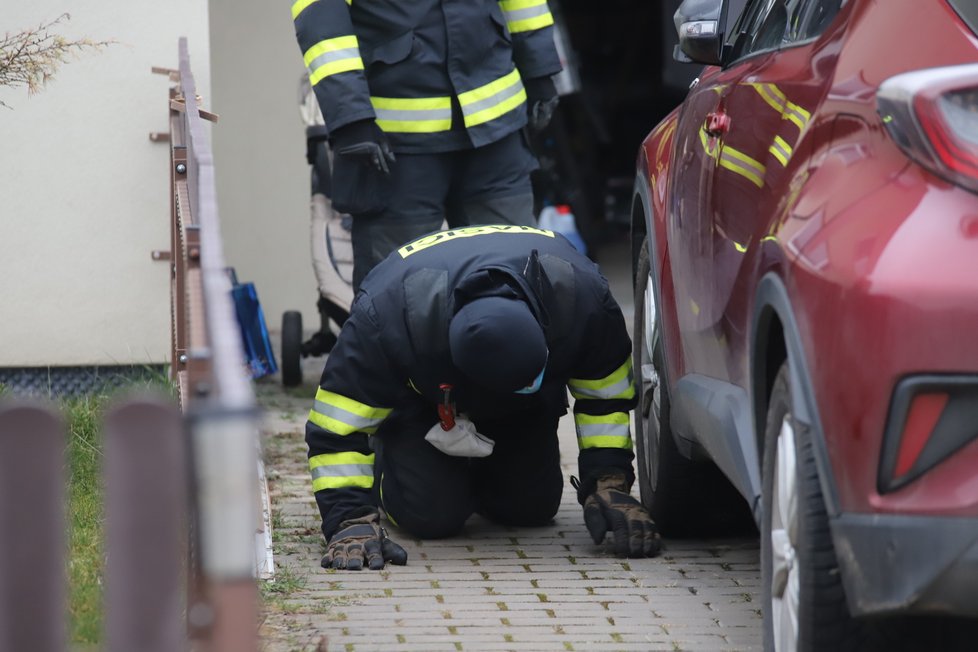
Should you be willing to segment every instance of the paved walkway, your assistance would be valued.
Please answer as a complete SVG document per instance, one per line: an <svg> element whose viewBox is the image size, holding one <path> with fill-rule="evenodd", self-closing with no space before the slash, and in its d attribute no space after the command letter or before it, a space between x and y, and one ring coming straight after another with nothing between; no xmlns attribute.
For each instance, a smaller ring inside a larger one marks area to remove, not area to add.
<svg viewBox="0 0 978 652"><path fill-rule="evenodd" d="M761 618L757 538L698 541L666 540L663 553L654 559L618 559L603 545L594 545L584 528L581 509L568 483L554 525L541 528L504 528L473 516L459 538L420 542L389 526L389 534L410 553L407 567L388 566L384 571L325 571L318 564L324 551L316 506L311 493L302 431L324 359L305 361L304 385L286 391L273 379L258 384L259 401L265 409L264 446L272 502L277 579L263 587L265 606L262 628L262 649L268 652L557 651L759 650ZM559 429L565 479L576 472L576 447L572 417L566 416ZM607 273L617 294L627 291L621 276ZM622 260L621 251L610 251L608 260ZM631 301L621 301L630 319Z"/></svg>

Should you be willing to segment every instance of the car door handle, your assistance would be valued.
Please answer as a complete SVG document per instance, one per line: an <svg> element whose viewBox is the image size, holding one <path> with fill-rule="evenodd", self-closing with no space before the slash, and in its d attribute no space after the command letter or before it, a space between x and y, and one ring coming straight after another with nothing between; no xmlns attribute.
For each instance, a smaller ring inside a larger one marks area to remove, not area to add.
<svg viewBox="0 0 978 652"><path fill-rule="evenodd" d="M705 130L708 135L718 137L728 132L730 125L730 118L725 112L719 111L707 113L706 120L706 126Z"/></svg>

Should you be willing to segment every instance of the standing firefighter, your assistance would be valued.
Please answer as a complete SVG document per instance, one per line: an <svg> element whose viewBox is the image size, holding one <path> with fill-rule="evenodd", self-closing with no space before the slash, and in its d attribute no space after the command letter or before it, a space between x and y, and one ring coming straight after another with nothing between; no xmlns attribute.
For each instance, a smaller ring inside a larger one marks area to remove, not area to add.
<svg viewBox="0 0 978 652"><path fill-rule="evenodd" d="M528 121L536 129L545 126L557 104L557 93L551 76L562 70L553 38L553 18L544 0L298 0L291 5L296 34L335 152L331 200L337 211L353 214L354 284L357 288L369 269L401 244L448 223L450 227L487 223L535 224L530 172L538 166L520 130Z"/></svg>
<svg viewBox="0 0 978 652"><path fill-rule="evenodd" d="M524 226L497 225L469 227L430 234L400 248L374 269L365 280L326 364L306 429L313 486L328 544L323 567L381 569L386 561L404 563L407 555L380 529L380 506L397 526L421 539L456 535L473 512L501 524L523 526L547 524L557 512L563 488L556 426L567 408L567 387L575 399L574 416L578 438L580 482L574 482L587 527L597 544L612 530L617 555L651 556L660 549L653 519L629 493L634 480L628 415L635 402L628 335L620 309L595 265L554 232Z"/></svg>

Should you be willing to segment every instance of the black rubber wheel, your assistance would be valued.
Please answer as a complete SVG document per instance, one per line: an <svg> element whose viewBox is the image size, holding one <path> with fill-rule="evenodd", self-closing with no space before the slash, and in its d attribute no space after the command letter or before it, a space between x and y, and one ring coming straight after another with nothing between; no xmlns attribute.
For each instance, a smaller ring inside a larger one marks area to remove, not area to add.
<svg viewBox="0 0 978 652"><path fill-rule="evenodd" d="M830 531L829 521L819 480L811 437L807 428L792 417L789 367L785 362L777 375L770 399L766 424L763 466L763 519L761 531L761 555L764 616L764 649L779 652L810 652L826 650L864 650L867 640L859 622L850 617Z"/></svg>
<svg viewBox="0 0 978 652"><path fill-rule="evenodd" d="M299 385L302 381L301 358L302 336L302 314L298 311L286 311L282 317L281 340L281 366L282 382L284 386L291 387Z"/></svg>
<svg viewBox="0 0 978 652"><path fill-rule="evenodd" d="M746 502L712 462L691 460L680 451L670 427L670 395L666 377L660 324L661 320L653 287L646 239L642 243L637 259L634 301L633 366L639 401L635 415L636 449L639 486L642 502L665 537L711 536L754 531L754 521ZM646 315L651 312L653 316L650 325Z"/></svg>

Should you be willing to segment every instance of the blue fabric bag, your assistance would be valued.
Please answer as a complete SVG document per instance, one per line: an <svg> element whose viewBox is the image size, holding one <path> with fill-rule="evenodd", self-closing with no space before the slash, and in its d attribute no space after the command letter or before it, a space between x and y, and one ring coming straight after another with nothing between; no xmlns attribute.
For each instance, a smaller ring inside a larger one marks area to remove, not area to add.
<svg viewBox="0 0 978 652"><path fill-rule="evenodd" d="M268 375L277 373L278 369L262 309L253 283L239 283L234 268L227 269L232 285L231 294L238 323L240 327L246 361L251 371L252 380Z"/></svg>

